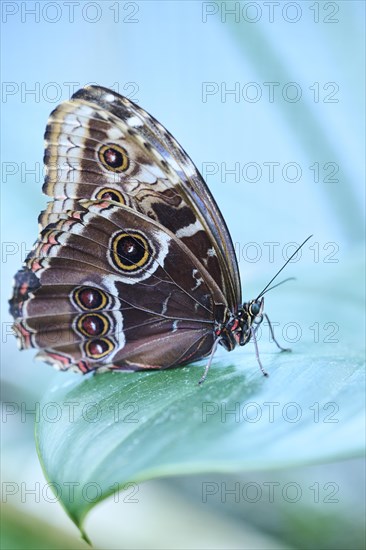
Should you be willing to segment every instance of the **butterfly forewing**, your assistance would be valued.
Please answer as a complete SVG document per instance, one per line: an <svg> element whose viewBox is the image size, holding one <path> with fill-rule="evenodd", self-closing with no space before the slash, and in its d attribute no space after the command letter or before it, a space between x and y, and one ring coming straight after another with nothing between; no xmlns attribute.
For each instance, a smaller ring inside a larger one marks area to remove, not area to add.
<svg viewBox="0 0 366 550"><path fill-rule="evenodd" d="M109 90L99 87L91 86L78 91L71 100L60 105L51 115L45 134L46 144L45 162L47 173L44 189L45 193L57 199L109 198L125 204L156 220L176 234L208 269L224 293L231 308L235 308L241 301L240 281L232 242L225 223L213 198L202 178L190 159L169 132L150 115L127 99ZM108 153L113 153L113 146L121 164L109 163ZM54 208L59 212L63 206L57 204L48 208L48 214ZM49 222L47 217L40 222Z"/></svg>

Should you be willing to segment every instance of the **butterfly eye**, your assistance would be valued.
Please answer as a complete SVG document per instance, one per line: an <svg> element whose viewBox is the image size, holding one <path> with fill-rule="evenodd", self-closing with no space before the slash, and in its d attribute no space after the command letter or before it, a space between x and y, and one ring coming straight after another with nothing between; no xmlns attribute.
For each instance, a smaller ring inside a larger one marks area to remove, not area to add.
<svg viewBox="0 0 366 550"><path fill-rule="evenodd" d="M123 232L118 234L112 238L111 245L111 258L115 266L119 270L131 272L135 272L144 267L152 256L152 250L146 238L139 233L135 232L127 233Z"/></svg>
<svg viewBox="0 0 366 550"><path fill-rule="evenodd" d="M77 330L82 334L86 336L103 336L109 331L110 325L108 318L104 315L91 313L87 313L79 317L76 324Z"/></svg>
<svg viewBox="0 0 366 550"><path fill-rule="evenodd" d="M98 192L95 197L97 199L114 201L119 203L122 204L126 204L126 202L122 194L118 191L114 189L110 188L104 188L99 191Z"/></svg>
<svg viewBox="0 0 366 550"><path fill-rule="evenodd" d="M80 287L75 290L72 297L77 306L83 310L91 310L96 311L101 309L105 307L107 303L107 297L104 292L99 289L91 287Z"/></svg>
<svg viewBox="0 0 366 550"><path fill-rule="evenodd" d="M255 303L252 303L249 309L250 311L251 316L255 317L259 314L260 310L260 304L256 303L258 302L253 302Z"/></svg>
<svg viewBox="0 0 366 550"><path fill-rule="evenodd" d="M104 357L110 353L114 348L114 344L107 338L101 338L97 339L94 339L86 342L84 347L87 356L92 359L100 359Z"/></svg>
<svg viewBox="0 0 366 550"><path fill-rule="evenodd" d="M102 146L99 150L98 154L100 160L105 167L109 170L115 172L123 172L127 170L129 166L129 162L128 155L125 149L120 146L116 144L108 144Z"/></svg>

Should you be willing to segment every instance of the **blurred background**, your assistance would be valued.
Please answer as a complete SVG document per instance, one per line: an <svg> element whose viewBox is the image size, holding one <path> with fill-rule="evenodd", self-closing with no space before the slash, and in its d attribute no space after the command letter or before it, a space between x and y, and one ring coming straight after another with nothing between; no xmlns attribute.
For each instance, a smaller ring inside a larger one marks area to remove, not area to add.
<svg viewBox="0 0 366 550"><path fill-rule="evenodd" d="M2 151L2 401L24 403L23 412L31 409L57 374L44 364L33 363L34 352L18 354L6 306L13 278L37 236L37 216L47 202L41 191L43 179L43 135L49 113L82 86L93 83L109 87L133 100L158 119L183 146L202 173L227 221L238 255L245 300L256 295L299 243L312 233L315 237L303 250L301 260L287 272L301 279L302 273L321 269L323 280L330 280L364 255L364 60L365 2L279 2L119 1L82 2L2 2ZM308 486L333 478L342 488L342 500L332 507L309 497L296 504L284 501L275 507L267 502L222 503L219 499L202 502L202 481L233 482L231 476L195 476L148 482L141 486L139 502L132 504L107 500L91 512L85 527L98 548L362 548L363 466L357 458L351 462L309 466L288 471L236 476L241 482L298 481ZM44 483L33 438L34 415L18 413L2 424L2 480L13 484L13 494L2 499L4 548L82 548L86 546L59 504L37 496L37 484ZM352 288L352 282L345 277L344 285ZM33 496L25 491L35 489Z"/></svg>

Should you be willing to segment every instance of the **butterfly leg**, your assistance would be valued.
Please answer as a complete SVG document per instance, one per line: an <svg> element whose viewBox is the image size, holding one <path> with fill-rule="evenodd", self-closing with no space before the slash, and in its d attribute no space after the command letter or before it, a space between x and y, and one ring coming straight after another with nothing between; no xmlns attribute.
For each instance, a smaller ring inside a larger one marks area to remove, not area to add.
<svg viewBox="0 0 366 550"><path fill-rule="evenodd" d="M271 335L274 342L278 348L282 351L286 352L290 352L292 351L291 348L283 348L277 341L274 335L274 333L272 325L266 313L264 316L266 319L268 323Z"/></svg>
<svg viewBox="0 0 366 550"><path fill-rule="evenodd" d="M221 339L222 338L217 338L215 341L210 354L208 362L206 366L203 374L198 383L200 385L204 382L206 378L213 359L214 354Z"/></svg>
<svg viewBox="0 0 366 550"><path fill-rule="evenodd" d="M267 377L269 376L267 372L265 371L263 367L260 359L257 341L256 336L256 331L252 326L251 329L251 333L255 348L256 357L261 371L262 371L263 375Z"/></svg>

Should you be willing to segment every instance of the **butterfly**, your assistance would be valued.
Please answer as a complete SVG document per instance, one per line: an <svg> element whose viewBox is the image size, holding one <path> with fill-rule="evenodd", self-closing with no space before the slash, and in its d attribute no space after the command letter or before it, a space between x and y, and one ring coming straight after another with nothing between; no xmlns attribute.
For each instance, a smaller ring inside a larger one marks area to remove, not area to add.
<svg viewBox="0 0 366 550"><path fill-rule="evenodd" d="M87 86L74 94L70 100L62 103L51 113L45 132L45 164L46 174L43 192L53 199L39 217L39 236L22 269L16 273L10 311L15 321L13 327L21 349L38 348L37 357L59 369L85 373L104 370L137 370L164 369L186 364L208 356L209 361L200 382L204 380L218 344L229 351L254 339L258 361L261 368L255 336L256 329L264 317L264 290L256 299L242 303L239 271L233 244L225 222L215 201L198 170L171 134L153 117L125 97L101 86Z"/></svg>

